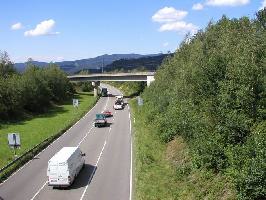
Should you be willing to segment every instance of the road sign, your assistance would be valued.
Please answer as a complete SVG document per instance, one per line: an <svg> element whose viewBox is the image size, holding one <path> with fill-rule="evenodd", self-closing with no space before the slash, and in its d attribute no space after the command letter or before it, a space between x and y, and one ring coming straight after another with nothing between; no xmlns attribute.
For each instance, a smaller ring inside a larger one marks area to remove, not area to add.
<svg viewBox="0 0 266 200"><path fill-rule="evenodd" d="M73 99L73 105L74 107L78 107L79 103L78 99Z"/></svg>
<svg viewBox="0 0 266 200"><path fill-rule="evenodd" d="M8 145L12 148L16 148L21 146L19 133L9 133L8 136Z"/></svg>

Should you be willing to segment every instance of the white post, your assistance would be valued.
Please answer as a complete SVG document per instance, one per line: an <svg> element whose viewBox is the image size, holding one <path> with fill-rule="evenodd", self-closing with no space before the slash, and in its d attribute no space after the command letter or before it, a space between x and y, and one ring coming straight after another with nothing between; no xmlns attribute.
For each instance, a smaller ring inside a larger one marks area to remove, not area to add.
<svg viewBox="0 0 266 200"><path fill-rule="evenodd" d="M155 80L154 75L147 75L147 86L149 87L152 81L153 82Z"/></svg>
<svg viewBox="0 0 266 200"><path fill-rule="evenodd" d="M92 84L94 87L94 97L98 96L98 87L100 84L100 82L98 81L93 81Z"/></svg>

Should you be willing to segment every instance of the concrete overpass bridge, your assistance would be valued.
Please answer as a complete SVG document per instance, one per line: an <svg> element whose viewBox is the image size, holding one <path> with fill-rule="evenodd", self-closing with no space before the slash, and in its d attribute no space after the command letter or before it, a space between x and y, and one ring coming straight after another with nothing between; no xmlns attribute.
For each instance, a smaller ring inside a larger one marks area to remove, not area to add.
<svg viewBox="0 0 266 200"><path fill-rule="evenodd" d="M94 93L95 97L97 94L99 84L100 86L100 81L121 81L119 82L126 81L143 81L147 82L147 86L149 86L151 82L155 80L154 78L155 72L137 72L135 73L121 73L109 74L105 73L99 74L77 75L67 76L70 81L73 82L80 82L91 81L94 87Z"/></svg>

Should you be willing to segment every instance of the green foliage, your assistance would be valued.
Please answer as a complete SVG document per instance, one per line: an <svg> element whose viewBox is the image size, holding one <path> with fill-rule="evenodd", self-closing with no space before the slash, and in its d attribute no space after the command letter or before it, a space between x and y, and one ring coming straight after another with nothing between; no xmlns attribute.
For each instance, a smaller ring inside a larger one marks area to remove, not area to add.
<svg viewBox="0 0 266 200"><path fill-rule="evenodd" d="M246 171L241 175L233 176L240 196L246 199L256 197L257 199L265 197L265 192L261 187L266 183L261 183L261 177L265 178L265 174L259 170L263 171L262 158L256 157L257 161L246 159L249 154L245 151L260 151L254 145L254 128L265 121L266 115L265 109L266 65L266 36L265 23L266 9L257 12L257 19L251 20L245 16L239 19L228 19L225 15L216 23L209 23L208 27L192 37L187 37L172 58L166 58L156 74L155 82L143 92L145 121L154 125L154 132L165 142L169 142L178 135L183 137L190 147L194 165L199 168L204 167L217 173L224 172L228 169L237 169L237 165L231 160L238 160ZM244 150L240 150L242 157L234 153L236 147ZM260 149L266 149L266 143L261 143ZM265 130L265 125L261 130Z"/></svg>
<svg viewBox="0 0 266 200"><path fill-rule="evenodd" d="M25 118L21 120L13 122L1 122L0 137L0 169L15 158L12 150L7 144L7 134L15 131L20 133L21 141L22 145L20 149L17 150L18 156L24 153L47 138L57 134L61 132L73 124L78 120L96 103L97 99L93 97L92 93L77 93L75 97L80 103L78 108L73 107L71 99L64 103L59 106L55 106L50 109L44 113ZM0 176L1 179L1 173Z"/></svg>
<svg viewBox="0 0 266 200"><path fill-rule="evenodd" d="M6 78L7 77L12 74L16 73L16 71L14 67L14 65L9 58L8 54L6 53L8 52L1 52L0 50L0 77Z"/></svg>
<svg viewBox="0 0 266 200"><path fill-rule="evenodd" d="M91 82L83 82L80 87L82 88L80 89L84 92L89 92L93 91L93 86Z"/></svg>
<svg viewBox="0 0 266 200"><path fill-rule="evenodd" d="M17 118L23 114L23 112L42 112L46 110L50 106L52 102L61 102L67 99L72 96L74 91L72 86L68 80L64 72L62 72L55 64L51 64L46 68L40 68L32 64L32 60L29 60L27 64L28 65L26 71L22 74L17 74L14 69L12 63L9 59L7 53L2 53L0 60L0 119L13 119Z"/></svg>
<svg viewBox="0 0 266 200"><path fill-rule="evenodd" d="M72 85L75 91L89 92L93 91L93 87L92 82L74 82L76 83L72 83Z"/></svg>
<svg viewBox="0 0 266 200"><path fill-rule="evenodd" d="M132 97L134 96L138 96L142 91L143 93L144 87L145 89L146 83L144 82L110 82L112 83L108 83L118 88L124 92L122 93L126 96Z"/></svg>
<svg viewBox="0 0 266 200"><path fill-rule="evenodd" d="M255 127L251 137L249 137L245 145L241 145L234 147L234 151L228 152L231 166L228 170L230 174L234 177L237 191L238 190L240 199L261 199L265 198L266 194L266 133L266 123L265 121Z"/></svg>
<svg viewBox="0 0 266 200"><path fill-rule="evenodd" d="M193 165L189 153L189 149L186 143L181 137L175 137L171 142L167 143L162 142L158 135L154 134L155 126L145 123L145 110L141 107L137 106L136 100L130 101L132 116L134 119L134 138L133 142L134 148L134 160L135 166L134 177L135 199L157 199L186 199L190 200L213 199L235 199L235 192L232 188L231 181L221 174L216 174L206 170L207 169L193 169Z"/></svg>
<svg viewBox="0 0 266 200"><path fill-rule="evenodd" d="M35 66L29 66L26 70L23 77L24 79L25 88L24 92L25 96L25 104L24 108L32 112L40 112L44 111L45 108L50 105L50 102L52 98L52 92L50 87L49 86L44 73L44 69L41 69Z"/></svg>
<svg viewBox="0 0 266 200"><path fill-rule="evenodd" d="M71 96L73 91L72 86L68 80L65 73L61 70L60 69L57 65L53 64L49 64L47 68L46 67L44 72L45 76L46 81L47 80L49 88L51 89L52 96L51 99L56 102L59 102L64 100L70 97Z"/></svg>

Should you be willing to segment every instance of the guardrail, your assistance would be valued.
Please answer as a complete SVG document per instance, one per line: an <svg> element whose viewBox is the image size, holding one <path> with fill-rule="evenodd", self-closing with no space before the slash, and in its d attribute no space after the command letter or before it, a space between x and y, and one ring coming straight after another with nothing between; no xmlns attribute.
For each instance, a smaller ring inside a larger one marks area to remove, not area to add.
<svg viewBox="0 0 266 200"><path fill-rule="evenodd" d="M5 166L0 169L0 183L4 181L6 179L13 173L18 169L24 164L33 158L34 158L35 155L44 149L51 143L69 129L76 121L77 120L74 120L68 125L57 133L45 139L41 142L18 157L9 163ZM97 99L94 103L94 106L97 102L99 97L97 97ZM82 117L84 114L84 113L80 115L79 118ZM1 196L0 199L1 200Z"/></svg>
<svg viewBox="0 0 266 200"><path fill-rule="evenodd" d="M10 176L13 172L31 159L38 153L46 147L52 142L63 134L71 125L68 126L68 127L60 131L56 134L45 139L41 142L18 157L9 163L5 166L0 169L0 182L2 182Z"/></svg>

